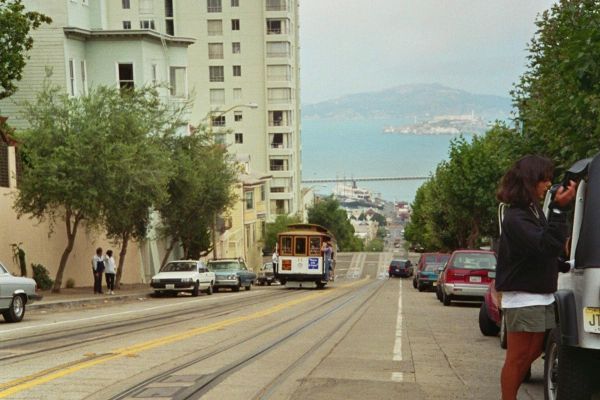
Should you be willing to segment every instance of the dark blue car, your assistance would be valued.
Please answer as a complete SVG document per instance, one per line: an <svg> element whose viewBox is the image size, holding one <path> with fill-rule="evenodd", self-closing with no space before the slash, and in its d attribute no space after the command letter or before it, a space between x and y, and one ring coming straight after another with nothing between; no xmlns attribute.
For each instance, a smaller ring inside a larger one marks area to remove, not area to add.
<svg viewBox="0 0 600 400"><path fill-rule="evenodd" d="M390 264L388 272L389 272L389 277L409 277L413 275L413 267L411 261L406 259L402 260L392 260Z"/></svg>

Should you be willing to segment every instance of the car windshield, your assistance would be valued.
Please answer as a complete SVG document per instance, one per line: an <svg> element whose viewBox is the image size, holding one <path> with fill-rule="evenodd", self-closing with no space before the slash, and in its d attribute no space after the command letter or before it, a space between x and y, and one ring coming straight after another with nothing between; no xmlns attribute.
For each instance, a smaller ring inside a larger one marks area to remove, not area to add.
<svg viewBox="0 0 600 400"><path fill-rule="evenodd" d="M240 269L239 264L237 261L217 261L213 262L209 262L208 266L209 270L214 271L223 271L238 270Z"/></svg>
<svg viewBox="0 0 600 400"><path fill-rule="evenodd" d="M190 271L194 271L195 269L196 263L184 262L170 262L161 268L160 272L173 272Z"/></svg>
<svg viewBox="0 0 600 400"><path fill-rule="evenodd" d="M445 264L441 263L429 263L425 266L424 271L432 272L436 272Z"/></svg>
<svg viewBox="0 0 600 400"><path fill-rule="evenodd" d="M392 261L391 264L391 266L397 266L404 267L407 262L405 261Z"/></svg>
<svg viewBox="0 0 600 400"><path fill-rule="evenodd" d="M463 253L457 255L453 261L452 266L456 268L473 269L484 269L495 270L496 266L496 259L493 254L483 253Z"/></svg>

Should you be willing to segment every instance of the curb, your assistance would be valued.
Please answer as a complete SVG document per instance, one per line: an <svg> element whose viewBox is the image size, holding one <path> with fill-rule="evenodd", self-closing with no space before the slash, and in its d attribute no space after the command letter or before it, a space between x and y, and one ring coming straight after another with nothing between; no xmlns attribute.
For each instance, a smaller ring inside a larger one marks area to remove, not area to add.
<svg viewBox="0 0 600 400"><path fill-rule="evenodd" d="M42 301L26 305L28 310L43 310L63 308L64 309L83 307L87 305L94 305L118 302L134 298L145 299L150 297L151 292L140 292L136 293L115 295L106 295L94 297L90 297L75 299L51 300L47 302Z"/></svg>

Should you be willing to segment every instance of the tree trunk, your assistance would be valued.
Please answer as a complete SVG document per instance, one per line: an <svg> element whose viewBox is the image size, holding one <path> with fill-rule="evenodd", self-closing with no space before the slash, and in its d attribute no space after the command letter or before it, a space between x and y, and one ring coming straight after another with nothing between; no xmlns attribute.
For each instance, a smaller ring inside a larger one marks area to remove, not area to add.
<svg viewBox="0 0 600 400"><path fill-rule="evenodd" d="M174 238L171 242L169 247L168 247L164 257L161 263L161 268L165 265L169 257L171 252L175 245L177 240L175 239Z"/></svg>
<svg viewBox="0 0 600 400"><path fill-rule="evenodd" d="M125 257L127 252L127 248L129 239L129 233L125 233L122 238L122 244L121 249L119 255L119 260L116 277L115 286L118 290L120 287L120 283L122 276L124 265Z"/></svg>
<svg viewBox="0 0 600 400"><path fill-rule="evenodd" d="M78 225L82 218L78 215L76 215L71 227L71 223L72 213L70 210L67 210L65 218L66 229L67 233L67 245L62 254L56 276L52 292L59 293L62 285L62 280L67 261L70 254L74 246L75 239L77 231Z"/></svg>
<svg viewBox="0 0 600 400"><path fill-rule="evenodd" d="M479 226L478 221L477 219L472 221L471 230L468 236L467 241L467 248L472 249L476 248L476 245L478 241L479 235Z"/></svg>

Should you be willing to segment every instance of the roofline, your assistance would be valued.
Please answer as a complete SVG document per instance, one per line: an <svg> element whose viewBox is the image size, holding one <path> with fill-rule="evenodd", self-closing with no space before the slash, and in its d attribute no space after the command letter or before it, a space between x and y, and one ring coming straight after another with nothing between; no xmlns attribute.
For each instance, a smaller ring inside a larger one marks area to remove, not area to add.
<svg viewBox="0 0 600 400"><path fill-rule="evenodd" d="M63 31L67 37L77 37L85 39L106 39L124 37L124 38L149 39L155 40L159 42L165 41L171 44L180 44L188 46L195 43L196 39L187 37L179 37L167 35L149 29L133 30L89 30L76 27L63 27Z"/></svg>

